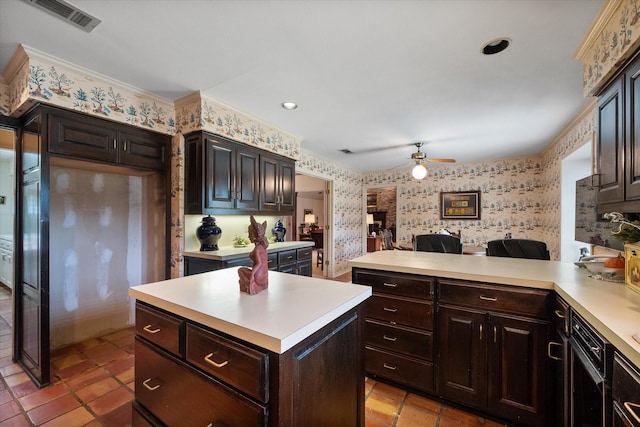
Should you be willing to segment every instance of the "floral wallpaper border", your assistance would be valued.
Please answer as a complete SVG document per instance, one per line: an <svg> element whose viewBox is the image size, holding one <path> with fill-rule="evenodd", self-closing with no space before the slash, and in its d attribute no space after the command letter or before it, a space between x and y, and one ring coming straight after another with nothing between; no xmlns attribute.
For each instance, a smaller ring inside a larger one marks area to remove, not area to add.
<svg viewBox="0 0 640 427"><path fill-rule="evenodd" d="M198 91L197 92L175 101L175 107L178 133L185 134L194 131L203 130L241 142L278 154L295 159L300 158L300 139L271 125L232 108Z"/></svg>
<svg viewBox="0 0 640 427"><path fill-rule="evenodd" d="M575 58L583 62L583 88L585 96L593 95L611 75L616 72L619 66L640 44L640 0L608 0L599 16L599 20L593 23L590 37L586 38Z"/></svg>

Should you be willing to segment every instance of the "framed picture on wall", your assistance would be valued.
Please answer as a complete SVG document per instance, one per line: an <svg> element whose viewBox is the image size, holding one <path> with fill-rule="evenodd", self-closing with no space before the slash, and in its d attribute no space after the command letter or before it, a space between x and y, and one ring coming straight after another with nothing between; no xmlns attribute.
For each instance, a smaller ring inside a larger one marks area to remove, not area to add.
<svg viewBox="0 0 640 427"><path fill-rule="evenodd" d="M480 219L480 191L469 191L465 192L440 192L440 219L472 219L470 220Z"/></svg>
<svg viewBox="0 0 640 427"><path fill-rule="evenodd" d="M375 194L367 194L367 208L376 208L377 206L377 194L373 193Z"/></svg>

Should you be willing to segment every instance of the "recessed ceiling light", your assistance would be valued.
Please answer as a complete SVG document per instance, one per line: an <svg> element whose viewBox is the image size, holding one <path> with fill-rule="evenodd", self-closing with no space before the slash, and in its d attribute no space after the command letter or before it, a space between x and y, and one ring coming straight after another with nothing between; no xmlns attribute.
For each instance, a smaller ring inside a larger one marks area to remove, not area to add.
<svg viewBox="0 0 640 427"><path fill-rule="evenodd" d="M285 109L288 110L293 110L297 108L298 107L296 103L289 101L284 101L286 102L282 102L281 106Z"/></svg>
<svg viewBox="0 0 640 427"><path fill-rule="evenodd" d="M510 44L511 40L507 38L498 38L490 41L485 44L482 49L482 53L486 55L492 55L501 52L507 48Z"/></svg>

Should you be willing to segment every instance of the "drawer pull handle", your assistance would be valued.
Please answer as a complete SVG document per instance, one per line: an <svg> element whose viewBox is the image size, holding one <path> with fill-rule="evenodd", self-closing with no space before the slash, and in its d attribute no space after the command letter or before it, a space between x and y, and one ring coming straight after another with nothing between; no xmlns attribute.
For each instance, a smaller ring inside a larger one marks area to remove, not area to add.
<svg viewBox="0 0 640 427"><path fill-rule="evenodd" d="M395 342L397 339L397 337L390 337L386 335L383 335L383 339L387 340L388 341Z"/></svg>
<svg viewBox="0 0 640 427"><path fill-rule="evenodd" d="M387 365L385 362L383 365L384 368L395 371L398 368L395 366Z"/></svg>
<svg viewBox="0 0 640 427"><path fill-rule="evenodd" d="M150 386L148 383L153 379L151 378L147 378L143 383L143 384L148 390L153 391L159 388L160 386L160 384L154 385L156 386Z"/></svg>
<svg viewBox="0 0 640 427"><path fill-rule="evenodd" d="M478 297L482 300L495 302L496 300L497 302L497 297L489 297L480 295L482 296Z"/></svg>
<svg viewBox="0 0 640 427"><path fill-rule="evenodd" d="M390 312L394 313L398 311L397 310L399 309L395 308L384 307L384 311Z"/></svg>
<svg viewBox="0 0 640 427"><path fill-rule="evenodd" d="M636 421L636 422L640 423L640 415L637 414L635 410L640 408L640 404L635 403L631 402L624 402L623 404L624 406L627 410L633 417Z"/></svg>
<svg viewBox="0 0 640 427"><path fill-rule="evenodd" d="M563 360L562 357L560 357L552 355L552 346L557 346L561 348L563 348L563 344L555 342L549 342L548 345L548 357L554 360L562 361Z"/></svg>
<svg viewBox="0 0 640 427"><path fill-rule="evenodd" d="M156 334L156 333L160 332L161 329L159 328L151 330L152 325L150 324L148 325L147 325L142 329L145 331L152 334Z"/></svg>
<svg viewBox="0 0 640 427"><path fill-rule="evenodd" d="M384 282L383 285L383 286L390 287L394 288L398 286L397 283L388 283Z"/></svg>
<svg viewBox="0 0 640 427"><path fill-rule="evenodd" d="M483 326L481 323L479 326L479 340L482 340L483 338Z"/></svg>
<svg viewBox="0 0 640 427"><path fill-rule="evenodd" d="M204 360L208 363L212 365L217 368L219 368L223 367L228 364L228 361L225 361L221 363L217 363L214 361L210 359L213 355L215 353L211 353L206 356L205 356Z"/></svg>
<svg viewBox="0 0 640 427"><path fill-rule="evenodd" d="M558 318L563 319L566 317L564 313L563 312L559 310L555 310L555 314Z"/></svg>

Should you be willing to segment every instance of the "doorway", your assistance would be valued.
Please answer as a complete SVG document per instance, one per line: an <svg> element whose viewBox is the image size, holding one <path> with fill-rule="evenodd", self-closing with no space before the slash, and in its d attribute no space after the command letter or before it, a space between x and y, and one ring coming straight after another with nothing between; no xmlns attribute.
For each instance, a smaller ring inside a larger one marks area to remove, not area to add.
<svg viewBox="0 0 640 427"><path fill-rule="evenodd" d="M576 181L592 174L592 141L591 139L561 161L561 216L560 261L565 262L574 262L580 257L580 249L586 245L575 240L576 214Z"/></svg>
<svg viewBox="0 0 640 427"><path fill-rule="evenodd" d="M364 187L364 197L366 205L363 211L366 213L365 230L367 252L382 250L391 250L396 246L398 218L397 215L397 186L386 186L382 187Z"/></svg>
<svg viewBox="0 0 640 427"><path fill-rule="evenodd" d="M332 277L333 269L329 262L332 252L328 242L332 242L332 212L330 208L330 191L331 181L320 177L300 173L296 173L296 214L294 218L296 229L295 241L305 240L314 241L314 247L312 261L312 276L321 278Z"/></svg>

